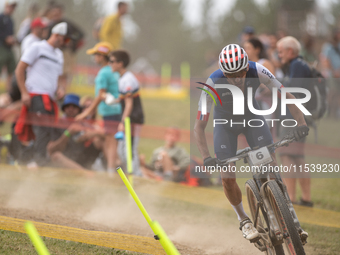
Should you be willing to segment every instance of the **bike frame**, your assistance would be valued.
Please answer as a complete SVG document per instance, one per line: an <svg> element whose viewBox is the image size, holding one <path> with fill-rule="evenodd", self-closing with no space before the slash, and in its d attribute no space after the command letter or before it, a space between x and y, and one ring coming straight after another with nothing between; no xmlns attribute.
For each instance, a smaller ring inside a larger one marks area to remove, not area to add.
<svg viewBox="0 0 340 255"><path fill-rule="evenodd" d="M283 239L284 237L280 230L279 225L273 211L266 193L266 187L269 181L275 180L281 189L286 199L286 202L293 218L295 225L299 232L303 230L302 229L291 201L288 194L287 189L282 179L280 174L275 172L269 172L263 173L260 167L258 172L252 172L253 178L256 184L261 196L261 201L257 202L256 211L254 225L256 229L257 223L257 219L260 208L269 229L268 233L269 232L272 242L274 241L273 245L279 244L283 243ZM244 149L234 157L226 160L220 161L224 164L228 164L243 159L247 162L252 169L254 166L248 155L252 150L249 148ZM288 146L288 144L295 140L292 136L284 139L280 141L267 146L265 146L269 149L275 149L282 146Z"/></svg>

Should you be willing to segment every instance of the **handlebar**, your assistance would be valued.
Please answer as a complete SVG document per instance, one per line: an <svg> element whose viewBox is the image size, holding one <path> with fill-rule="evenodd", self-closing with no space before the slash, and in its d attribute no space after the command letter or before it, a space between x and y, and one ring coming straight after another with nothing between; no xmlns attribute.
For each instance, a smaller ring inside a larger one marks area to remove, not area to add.
<svg viewBox="0 0 340 255"><path fill-rule="evenodd" d="M222 160L218 160L221 166L222 165L226 165L230 163L238 161L247 157L249 153L250 152L254 150L248 147L244 149L238 151L235 156L228 159ZM281 140L272 144L265 146L266 147L269 149L273 148L276 149L283 146L288 146L288 145L296 140L293 134L291 134L286 136Z"/></svg>

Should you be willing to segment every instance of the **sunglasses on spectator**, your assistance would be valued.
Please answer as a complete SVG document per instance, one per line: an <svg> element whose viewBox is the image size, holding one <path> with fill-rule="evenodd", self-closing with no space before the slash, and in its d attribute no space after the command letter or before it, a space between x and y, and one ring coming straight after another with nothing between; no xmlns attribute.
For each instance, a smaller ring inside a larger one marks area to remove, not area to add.
<svg viewBox="0 0 340 255"><path fill-rule="evenodd" d="M113 64L111 63L120 62L117 60L111 60L110 58L109 63Z"/></svg>

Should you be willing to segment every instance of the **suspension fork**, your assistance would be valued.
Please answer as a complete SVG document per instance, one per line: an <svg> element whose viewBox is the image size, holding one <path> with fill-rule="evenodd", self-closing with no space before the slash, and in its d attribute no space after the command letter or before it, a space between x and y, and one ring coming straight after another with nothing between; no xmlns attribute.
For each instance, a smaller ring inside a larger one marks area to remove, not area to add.
<svg viewBox="0 0 340 255"><path fill-rule="evenodd" d="M282 240L283 236L283 234L281 231L277 220L272 207L267 196L266 191L266 187L268 183L268 180L266 183L262 184L260 191L260 194L262 198L264 204L267 210L268 219L272 230L276 240Z"/></svg>
<svg viewBox="0 0 340 255"><path fill-rule="evenodd" d="M296 213L292 203L288 194L287 188L282 179L280 174L279 173L275 173L276 180L284 195L286 199L286 202L288 206L289 210L290 211L294 221L294 223L297 229L302 231L302 229Z"/></svg>
<svg viewBox="0 0 340 255"><path fill-rule="evenodd" d="M270 229L269 230L274 236L276 240L282 240L283 236L280 229L278 222L276 218L273 210L266 194L266 187L269 180L269 178L268 173L265 174L260 172L258 173L253 173L253 178L259 189L263 204L266 209L267 219L269 224L268 224ZM258 207L256 213L258 214ZM260 206L259 204L256 206Z"/></svg>

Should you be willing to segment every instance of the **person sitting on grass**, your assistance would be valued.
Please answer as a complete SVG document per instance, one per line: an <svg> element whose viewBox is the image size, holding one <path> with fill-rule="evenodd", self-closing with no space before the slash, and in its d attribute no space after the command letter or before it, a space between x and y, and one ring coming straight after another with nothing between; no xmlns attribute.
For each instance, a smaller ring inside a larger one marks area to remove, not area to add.
<svg viewBox="0 0 340 255"><path fill-rule="evenodd" d="M117 152L117 142L114 137L114 135L117 131L117 126L121 119L121 105L118 103L110 105L103 101L106 97L107 94L111 94L115 98L119 98L118 85L119 74L117 72L113 72L108 64L109 60L109 54L113 48L108 42L101 42L96 44L93 48L88 50L86 54L94 55L94 60L101 68L95 79L95 92L96 96L91 105L75 118L77 120L83 120L93 113L93 112L98 106L98 113L103 116L106 134L104 148L104 154L107 161L107 170L109 174L115 173L115 164Z"/></svg>
<svg viewBox="0 0 340 255"><path fill-rule="evenodd" d="M163 180L161 179L177 182L181 182L186 181L185 174L190 164L190 159L189 155L184 148L176 145L180 138L180 129L173 127L171 127L166 130L165 139L165 145L154 150L151 159L150 164L145 164L145 155L142 154L140 155L141 169L144 177L154 179Z"/></svg>
<svg viewBox="0 0 340 255"><path fill-rule="evenodd" d="M98 156L102 149L103 145L100 132L93 131L92 129L79 123L73 123L66 129L60 129L56 130L58 139L49 142L47 146L47 151L54 166L83 170L90 169L95 160ZM73 119L76 116L81 112L81 108L79 104L79 96L72 94L66 95L62 106L62 110L65 114L63 119L65 123L70 123Z"/></svg>

